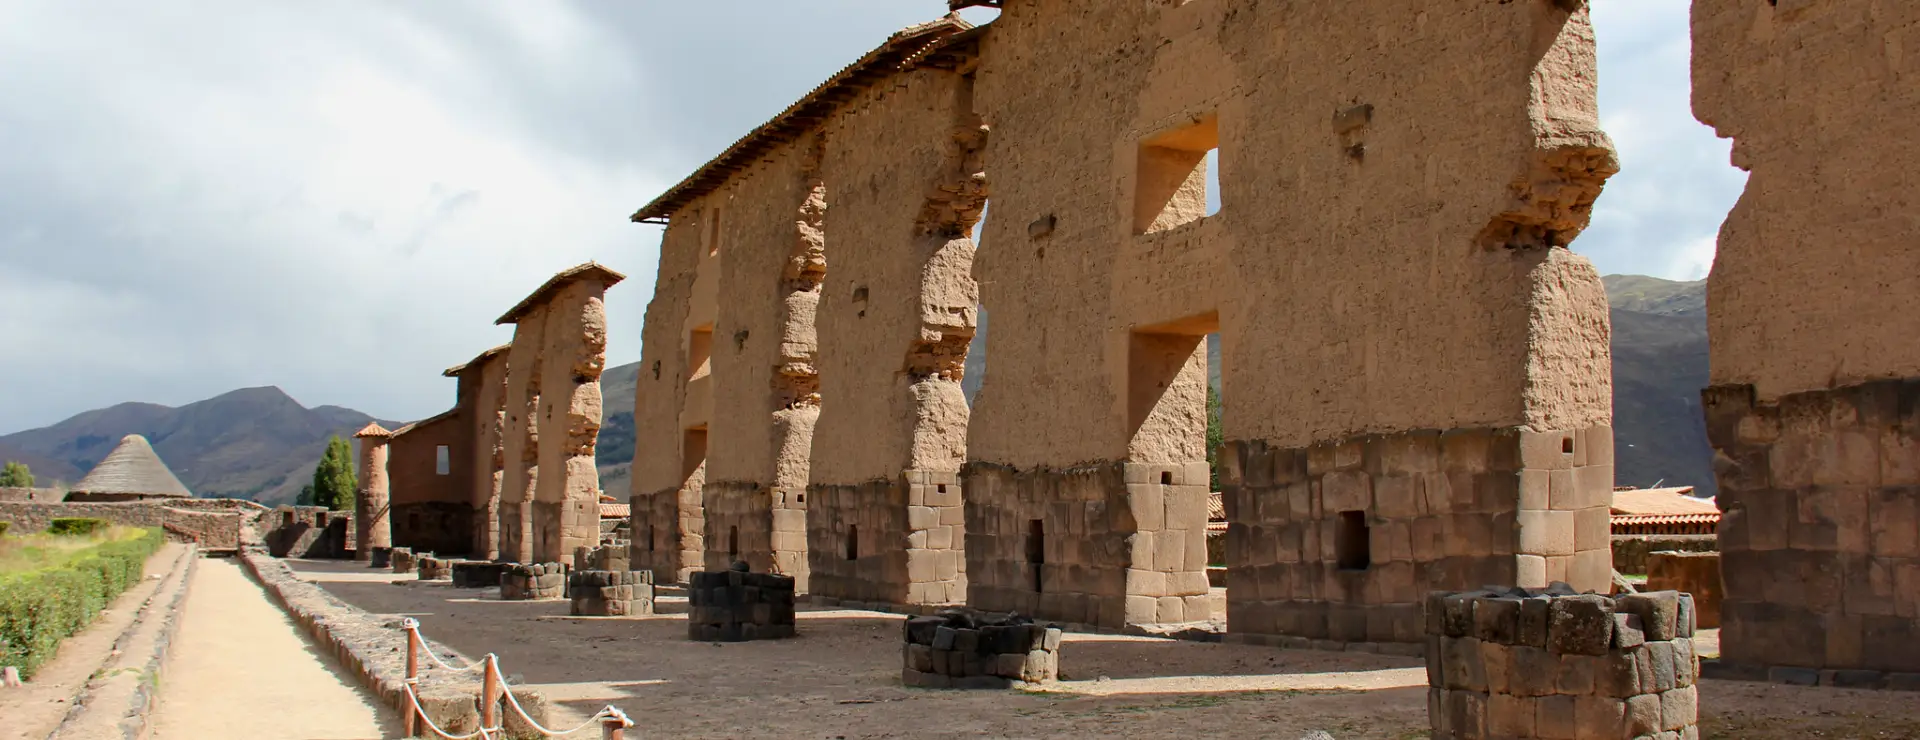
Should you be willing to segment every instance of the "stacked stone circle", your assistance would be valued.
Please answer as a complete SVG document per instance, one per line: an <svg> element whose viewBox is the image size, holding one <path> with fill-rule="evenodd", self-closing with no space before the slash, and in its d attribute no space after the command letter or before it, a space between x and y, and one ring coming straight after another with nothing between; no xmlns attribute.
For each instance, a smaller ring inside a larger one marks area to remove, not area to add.
<svg viewBox="0 0 1920 740"><path fill-rule="evenodd" d="M457 588L492 588L500 585L502 576L511 564L487 561L463 560L454 562L452 566L452 576L453 586Z"/></svg>
<svg viewBox="0 0 1920 740"><path fill-rule="evenodd" d="M1483 738L1535 738L1555 740L1602 738L1698 739L1696 679L1699 665L1691 644L1696 622L1692 597L1672 591L1612 596L1576 593L1564 583L1544 589L1490 587L1480 591L1430 594L1424 603L1431 735L1434 740L1465 740Z"/></svg>
<svg viewBox="0 0 1920 740"><path fill-rule="evenodd" d="M905 623L902 680L906 686L934 688L982 689L1009 688L1015 681L1035 684L1057 680L1061 628L1034 624L1031 619L1017 616L985 616L970 610L944 610L936 616L911 618Z"/></svg>
<svg viewBox="0 0 1920 740"><path fill-rule="evenodd" d="M565 593L567 567L559 563L514 564L509 565L499 579L502 600L538 600L563 598Z"/></svg>
<svg viewBox="0 0 1920 740"><path fill-rule="evenodd" d="M394 547L389 550L389 564L392 572L399 574L412 573L415 569L415 558L410 548L406 547Z"/></svg>
<svg viewBox="0 0 1920 740"><path fill-rule="evenodd" d="M570 598L570 614L577 616L625 616L650 615L654 613L654 591L652 571L575 570L568 577L567 593Z"/></svg>
<svg viewBox="0 0 1920 740"><path fill-rule="evenodd" d="M625 544L596 547L580 547L575 549L573 565L574 570L625 571L631 570L629 549Z"/></svg>
<svg viewBox="0 0 1920 740"><path fill-rule="evenodd" d="M747 572L744 563L737 563L731 570L694 572L690 574L688 631L691 640L728 642L792 637L795 633L794 602L794 579L790 576Z"/></svg>
<svg viewBox="0 0 1920 740"><path fill-rule="evenodd" d="M436 557L431 554L416 557L417 576L419 580L443 580L451 578L452 570L455 560Z"/></svg>
<svg viewBox="0 0 1920 740"><path fill-rule="evenodd" d="M374 568L391 568L391 554L392 548L386 547L371 547L369 550L369 567Z"/></svg>

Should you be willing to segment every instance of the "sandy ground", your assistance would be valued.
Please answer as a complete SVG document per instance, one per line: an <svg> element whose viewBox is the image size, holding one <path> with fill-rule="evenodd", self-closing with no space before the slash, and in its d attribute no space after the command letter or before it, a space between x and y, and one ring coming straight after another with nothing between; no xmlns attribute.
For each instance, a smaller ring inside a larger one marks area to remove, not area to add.
<svg viewBox="0 0 1920 740"><path fill-rule="evenodd" d="M370 697L351 685L317 652L281 609L230 559L203 559L191 583L183 617L163 675L155 721L156 737L165 740L276 738L307 740L356 740L399 736L398 724L377 709Z"/></svg>
<svg viewBox="0 0 1920 740"><path fill-rule="evenodd" d="M145 568L146 577L116 598L86 629L62 642L53 660L43 666L34 679L19 689L0 689L0 717L7 718L0 726L0 740L42 740L59 725L71 707L69 700L106 661L115 641L132 625L142 605L186 552L185 545L168 543L147 561Z"/></svg>
<svg viewBox="0 0 1920 740"><path fill-rule="evenodd" d="M427 635L473 657L495 651L517 683L537 684L563 707L583 717L610 703L631 713L645 737L943 738L948 737L1254 737L1290 740L1320 729L1338 738L1426 738L1425 675L1420 661L1404 658L1100 635L1069 635L1061 657L1065 680L1042 691L967 692L901 688L899 617L869 611L802 611L799 638L785 641L721 645L685 640L684 598L666 597L652 618L570 618L565 602L501 602L487 590L454 589L341 563L302 562L295 569L363 609L418 616ZM1702 683L1704 737L1749 740L1816 738L1920 738L1920 696L1905 694L1713 681Z"/></svg>

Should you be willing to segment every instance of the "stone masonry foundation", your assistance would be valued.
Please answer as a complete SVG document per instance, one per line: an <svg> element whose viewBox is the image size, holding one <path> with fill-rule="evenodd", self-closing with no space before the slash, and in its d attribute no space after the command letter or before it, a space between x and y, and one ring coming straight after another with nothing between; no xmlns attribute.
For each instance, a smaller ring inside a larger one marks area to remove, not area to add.
<svg viewBox="0 0 1920 740"><path fill-rule="evenodd" d="M439 558L432 555L424 555L416 559L418 579L423 581L434 580L451 579L454 560Z"/></svg>
<svg viewBox="0 0 1920 740"><path fill-rule="evenodd" d="M1572 432L1470 429L1363 436L1304 448L1277 449L1258 442L1229 442L1223 455L1223 499L1229 524L1226 544L1229 630L1236 635L1284 636L1349 643L1418 643L1421 638L1421 597L1430 590L1461 590L1491 584L1543 587L1552 581L1568 581L1581 590L1605 591L1611 581L1609 508L1612 488L1611 429L1600 427Z"/></svg>
<svg viewBox="0 0 1920 740"><path fill-rule="evenodd" d="M1514 588L1452 593L1432 592L1424 601L1430 721L1433 740L1635 738L1666 740L1696 739L1698 659L1693 651L1694 613L1690 596L1670 591L1613 597L1575 593L1563 583L1545 590Z"/></svg>
<svg viewBox="0 0 1920 740"><path fill-rule="evenodd" d="M565 592L567 567L559 563L512 564L500 578L501 600L539 600L564 598Z"/></svg>
<svg viewBox="0 0 1920 740"><path fill-rule="evenodd" d="M1721 569L1724 586L1721 662L1763 671L1769 668L1880 672L1892 683L1916 679L1920 673L1920 377L1786 395L1773 402L1759 402L1751 386L1715 386L1702 393L1719 486ZM1862 676L1850 683L1876 684Z"/></svg>
<svg viewBox="0 0 1920 740"><path fill-rule="evenodd" d="M704 490L705 502L704 568L709 571L723 571L738 561L745 561L752 572L770 572L774 571L773 532L773 518L769 492L762 486L750 483L721 482L707 484Z"/></svg>
<svg viewBox="0 0 1920 740"><path fill-rule="evenodd" d="M1037 625L1027 618L989 617L966 610L951 610L936 616L911 618L905 622L902 679L906 686L937 688L1008 688L1016 682L1035 684L1056 680L1058 673L1058 660L1062 631L1059 627Z"/></svg>
<svg viewBox="0 0 1920 740"><path fill-rule="evenodd" d="M637 569L652 570L657 582L684 582L701 566L704 555L705 512L701 498L701 488L696 486L690 489L670 489L646 495L636 495L630 498L633 525L630 560Z"/></svg>
<svg viewBox="0 0 1920 740"><path fill-rule="evenodd" d="M688 631L690 640L729 642L793 637L795 633L795 583L793 578L779 575L728 570L695 572L692 576L689 587Z"/></svg>
<svg viewBox="0 0 1920 740"><path fill-rule="evenodd" d="M1015 611L1046 619L1116 628L1128 625L1204 621L1212 618L1206 569L1206 531L1209 470L1205 462L1178 465L1107 463L1064 470L1021 471L990 463L970 462L961 473L965 490L965 552L969 607L992 611Z"/></svg>
<svg viewBox="0 0 1920 740"><path fill-rule="evenodd" d="M637 616L653 614L655 604L652 572L648 571L575 570L568 575L569 614L576 616Z"/></svg>
<svg viewBox="0 0 1920 740"><path fill-rule="evenodd" d="M806 520L809 564L809 595L847 601L904 605L954 604L966 600L966 576L962 547L964 540L964 512L958 474L949 472L907 471L899 479L874 481L857 485L810 485Z"/></svg>
<svg viewBox="0 0 1920 740"><path fill-rule="evenodd" d="M1654 591L1671 590L1690 594L1694 600L1697 626L1701 628L1718 628L1724 594L1720 571L1720 555L1716 552L1673 552L1661 551L1648 554L1648 579L1645 590Z"/></svg>

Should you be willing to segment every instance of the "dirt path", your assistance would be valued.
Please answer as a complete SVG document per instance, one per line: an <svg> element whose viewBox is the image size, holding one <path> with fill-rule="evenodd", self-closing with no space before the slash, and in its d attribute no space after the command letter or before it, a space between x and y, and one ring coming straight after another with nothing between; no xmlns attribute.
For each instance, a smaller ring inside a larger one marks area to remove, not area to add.
<svg viewBox="0 0 1920 740"><path fill-rule="evenodd" d="M206 738L281 738L305 740L356 740L399 736L398 728L361 690L351 687L299 632L294 624L232 560L210 558L200 563L191 584L184 615L162 682L155 722L159 740L200 740Z"/></svg>
<svg viewBox="0 0 1920 740"><path fill-rule="evenodd" d="M146 577L123 593L86 629L62 642L54 659L42 667L34 679L19 689L0 689L0 716L8 720L0 725L0 740L44 739L67 714L70 708L69 700L105 662L115 642L137 618L141 606L156 589L161 579L178 566L187 549L183 545L168 543L147 561L145 568Z"/></svg>

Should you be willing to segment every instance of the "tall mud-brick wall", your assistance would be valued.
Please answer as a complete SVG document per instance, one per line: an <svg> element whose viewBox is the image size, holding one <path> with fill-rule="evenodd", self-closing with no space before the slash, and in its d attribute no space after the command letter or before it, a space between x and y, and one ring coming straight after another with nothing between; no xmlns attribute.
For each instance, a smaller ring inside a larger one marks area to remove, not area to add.
<svg viewBox="0 0 1920 740"><path fill-rule="evenodd" d="M809 450L820 405L814 319L826 265L825 242L821 227L826 195L820 172L822 141L813 136L780 145L758 167L740 176L719 228L720 284L727 286L727 298L720 303L711 338L712 384L725 392L713 392L703 496L705 504L705 563L707 570L723 570L735 560L745 560L754 571L793 576L803 591L806 583L805 496Z"/></svg>
<svg viewBox="0 0 1920 740"><path fill-rule="evenodd" d="M1707 289L1712 386L1702 394L1719 484L1723 662L1745 666L1920 673L1920 411L1920 238L1911 215L1920 204L1910 180L1918 162L1915 78L1920 71L1920 5L1862 0L1695 0L1692 12L1694 114L1733 142L1733 163L1751 173L1745 193L1724 224Z"/></svg>
<svg viewBox="0 0 1920 740"><path fill-rule="evenodd" d="M533 505L533 554L537 562L565 562L578 546L594 547L599 539L599 486L595 452L603 412L599 379L604 369L607 329L604 292L622 277L599 269L569 278L540 296L546 308L540 398L538 468L542 473L538 480Z"/></svg>
<svg viewBox="0 0 1920 740"><path fill-rule="evenodd" d="M471 392L471 410L468 416L472 429L472 446L469 463L471 471L469 480L473 543L469 553L473 559L491 560L498 556L499 502L504 476L505 448L505 402L507 387L507 348L503 346L489 351L468 364L450 372L458 377L462 388L460 398L467 403Z"/></svg>
<svg viewBox="0 0 1920 740"><path fill-rule="evenodd" d="M389 478L388 519L391 546L408 547L419 553L454 554L465 552L471 544L471 509L467 501L470 469L467 456L471 439L464 406L456 405L453 409L395 430L387 445ZM444 469L440 464L443 455L448 464Z"/></svg>
<svg viewBox="0 0 1920 740"><path fill-rule="evenodd" d="M498 559L506 562L535 563L533 545L533 506L539 478L539 420L541 379L544 375L544 352L545 307L536 307L518 318L508 356L507 385L504 403L503 482L498 504Z"/></svg>
<svg viewBox="0 0 1920 740"><path fill-rule="evenodd" d="M975 400L963 474L970 604L1103 625L1213 619L1205 574L1207 333L1221 333L1229 630L1255 636L1403 642L1420 640L1420 596L1429 590L1566 580L1583 589L1608 587L1606 510L1611 488L1609 327L1603 287L1590 263L1567 250L1616 161L1597 123L1592 33L1583 2L1530 0L1446 8L1412 0L1352 4L1201 0L1122 3L1007 0L984 42L976 104L994 133L986 149L995 200L975 272L994 320L991 372ZM1217 150L1220 212L1209 215L1208 152Z"/></svg>
<svg viewBox="0 0 1920 740"><path fill-rule="evenodd" d="M707 427L712 407L712 342L719 276L719 226L724 222L725 192L710 195L675 215L663 236L659 271L646 317L635 403L636 450L631 481L631 560L633 569L652 571L657 583L685 582L691 572L703 569L705 520L702 490L705 472Z"/></svg>
<svg viewBox="0 0 1920 740"><path fill-rule="evenodd" d="M987 196L984 151L988 132L972 108L973 77L961 69L925 65L866 90L826 124L826 152L822 166L833 199L824 224L833 246L833 264L819 302L819 357L822 406L812 448L807 506L808 590L818 597L905 605L957 603L965 601L962 492L957 473L965 457L968 406L961 387L967 348L975 332L978 294L971 272L975 246L968 234L978 222ZM970 52L952 59L956 67L971 62Z"/></svg>

